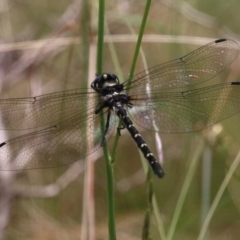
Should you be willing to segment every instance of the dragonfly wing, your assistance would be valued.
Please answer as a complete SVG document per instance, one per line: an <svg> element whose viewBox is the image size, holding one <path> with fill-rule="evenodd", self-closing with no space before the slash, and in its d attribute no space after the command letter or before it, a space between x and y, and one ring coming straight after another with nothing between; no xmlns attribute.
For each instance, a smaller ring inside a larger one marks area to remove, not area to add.
<svg viewBox="0 0 240 240"><path fill-rule="evenodd" d="M161 64L135 75L132 79L130 84L125 83L125 89L131 88L129 94L140 93L145 92L151 90L157 90L170 89L182 87L187 87L192 85L201 83L208 80L212 78L218 74L233 62L237 57L239 53L240 49L239 44L233 40L225 39L220 39L203 46L188 54L183 57L174 60L166 63Z"/></svg>
<svg viewBox="0 0 240 240"><path fill-rule="evenodd" d="M103 134L99 126L99 115L92 114L87 115L86 119L81 119L81 115L69 119L57 125L35 132L11 139L1 144L0 145L0 170L17 170L41 168L48 168L66 165L76 161L99 149ZM113 115L107 136L110 136L114 130L116 122Z"/></svg>
<svg viewBox="0 0 240 240"><path fill-rule="evenodd" d="M143 128L166 133L181 133L201 130L210 126L239 112L240 110L240 82L233 82L231 83L226 83L193 90L181 92L159 93L152 93L151 98L146 99L146 95L139 95L137 99L131 101L134 105L133 109L129 109L129 113L134 121Z"/></svg>
<svg viewBox="0 0 240 240"><path fill-rule="evenodd" d="M81 113L81 118L85 118L89 111L93 112L95 109L95 105L96 93L90 92L84 93L82 89L76 89L68 91L57 92L36 97L24 98L0 99L0 129L17 130L30 129L39 127L44 126L49 126L60 123L64 121L68 118L71 118Z"/></svg>

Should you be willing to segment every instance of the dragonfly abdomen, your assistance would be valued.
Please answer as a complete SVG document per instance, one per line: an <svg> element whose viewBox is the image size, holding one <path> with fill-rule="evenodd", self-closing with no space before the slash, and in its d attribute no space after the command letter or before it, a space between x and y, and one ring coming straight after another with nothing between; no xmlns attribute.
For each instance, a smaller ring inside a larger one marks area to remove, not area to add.
<svg viewBox="0 0 240 240"><path fill-rule="evenodd" d="M114 109L117 115L122 121L124 125L127 129L131 135L133 139L144 156L151 166L154 172L157 176L161 178L164 176L164 172L161 166L154 156L152 152L149 148L145 141L143 139L141 135L134 125L130 118L128 116L126 111L121 105L117 105Z"/></svg>

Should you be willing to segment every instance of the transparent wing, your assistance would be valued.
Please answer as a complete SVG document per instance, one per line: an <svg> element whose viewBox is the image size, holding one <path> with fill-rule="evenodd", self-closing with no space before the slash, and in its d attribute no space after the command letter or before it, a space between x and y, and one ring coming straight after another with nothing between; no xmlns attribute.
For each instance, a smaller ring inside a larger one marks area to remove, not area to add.
<svg viewBox="0 0 240 240"><path fill-rule="evenodd" d="M83 89L69 90L71 91L58 92L30 98L0 99L0 129L20 130L36 128L45 126L45 129L34 132L14 138L0 144L0 170L17 170L39 168L47 168L65 165L78 160L86 156L99 148L102 140L102 133L99 126L99 116L95 114L97 94L93 92L84 92ZM119 120L112 114L108 134L110 136Z"/></svg>
<svg viewBox="0 0 240 240"><path fill-rule="evenodd" d="M24 98L0 99L0 129L18 130L29 129L48 125L53 125L64 121L69 118L71 118L81 113L81 119L86 118L88 113L94 110L96 102L94 101L96 98L96 93L92 92L83 92L82 93L83 89L77 89L73 90L53 93L40 96L36 97Z"/></svg>
<svg viewBox="0 0 240 240"><path fill-rule="evenodd" d="M132 109L129 109L129 113L134 121L139 125L147 129L168 133L181 133L201 130L210 126L239 112L240 110L240 82L234 82L230 83L220 84L199 89L181 92L159 93L152 93L151 98L146 99L146 95L136 95L138 96L130 101L135 105Z"/></svg>
<svg viewBox="0 0 240 240"><path fill-rule="evenodd" d="M190 53L185 56L175 60L165 63L159 65L137 74L132 78L131 85L124 83L125 89L130 88L129 94L141 93L146 92L148 89L153 90L160 90L173 88L186 87L192 85L201 83L214 77L228 66L235 60L239 53L240 49L238 43L232 40L226 39L220 39L203 46Z"/></svg>
<svg viewBox="0 0 240 240"><path fill-rule="evenodd" d="M98 149L102 140L102 133L99 127L99 116L92 113L85 116L85 120L81 118L81 113L60 123L51 127L15 138L0 144L0 170L17 170L41 168L48 168L60 166L68 164L78 160L84 157ZM113 115L111 118L110 127L107 136L110 136L114 129L118 119Z"/></svg>

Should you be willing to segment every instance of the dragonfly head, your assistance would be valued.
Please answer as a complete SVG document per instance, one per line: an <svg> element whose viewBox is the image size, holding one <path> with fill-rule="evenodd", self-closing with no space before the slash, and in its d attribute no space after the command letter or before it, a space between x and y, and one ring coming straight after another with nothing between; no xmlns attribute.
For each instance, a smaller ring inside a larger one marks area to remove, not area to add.
<svg viewBox="0 0 240 240"><path fill-rule="evenodd" d="M110 73L105 73L101 75L96 77L96 79L92 82L91 87L92 88L96 91L98 92L102 92L103 89L107 87L113 87L117 85L119 85L119 81L118 77L114 74Z"/></svg>

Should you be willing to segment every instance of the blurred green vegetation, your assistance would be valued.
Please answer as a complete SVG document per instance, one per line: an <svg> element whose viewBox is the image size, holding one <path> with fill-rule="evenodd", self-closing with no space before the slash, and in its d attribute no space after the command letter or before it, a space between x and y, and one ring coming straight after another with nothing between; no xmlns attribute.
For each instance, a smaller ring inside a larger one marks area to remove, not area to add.
<svg viewBox="0 0 240 240"><path fill-rule="evenodd" d="M87 82L84 62L86 58L81 40L83 37L81 15L81 2L53 1L4 0L0 17L0 30L1 47L0 51L1 89L1 98L36 96L36 95L86 86ZM210 190L210 205L216 195L227 171L240 149L240 141L239 114L220 123L223 128L221 132L215 136L215 141L211 143L208 136L215 134L213 127L202 132L186 134L162 134L165 177L161 181L154 176L154 187L166 234L169 229L179 195L195 150L203 139L204 147L180 215L173 238L178 240L197 239L201 226L202 196L202 156L208 147L212 154ZM149 67L180 57L202 45L192 42L195 36L200 43L203 38L222 38L239 39L239 16L240 2L236 0L198 0L184 1L156 0L152 2L145 33L147 35L152 34L159 35L159 42L142 42L142 48ZM84 181L83 174L52 197L16 196L11 202L10 218L5 231L5 239L52 239L80 239ZM117 239L140 239L144 215L147 204L145 180L137 148L129 136L123 133L120 139L115 166L116 189ZM106 24L109 29L109 34L126 36L125 41L113 43L121 69L116 69L108 42L104 46L104 71L116 73L122 70L122 75L127 79L136 43L128 40L127 35L132 35L129 25L138 33L145 4L143 0L131 1L106 1ZM238 168L222 197L210 223L209 239L239 239L240 230L239 205L240 194L239 189L239 168ZM105 165L102 158L95 163L95 189L96 239L107 239L107 221ZM67 166L55 169L33 170L14 174L14 185L22 185L26 190L36 187L54 183L69 168ZM208 85L222 82L239 80L239 58L226 71L206 84ZM95 1L91 1L91 32L89 37L94 46L97 29L97 6ZM141 133L155 153L154 133L147 131ZM152 239L160 239L153 215ZM182 37L183 43L177 42L177 37L163 42L164 36ZM140 55L136 71L140 71L144 68ZM57 39L68 38L68 44L57 44ZM13 51L3 50L9 43L13 43ZM26 48L17 47L19 42L26 43ZM90 63L95 67L96 60L90 56ZM8 137L22 134L9 132ZM92 80L96 72L91 72Z"/></svg>

